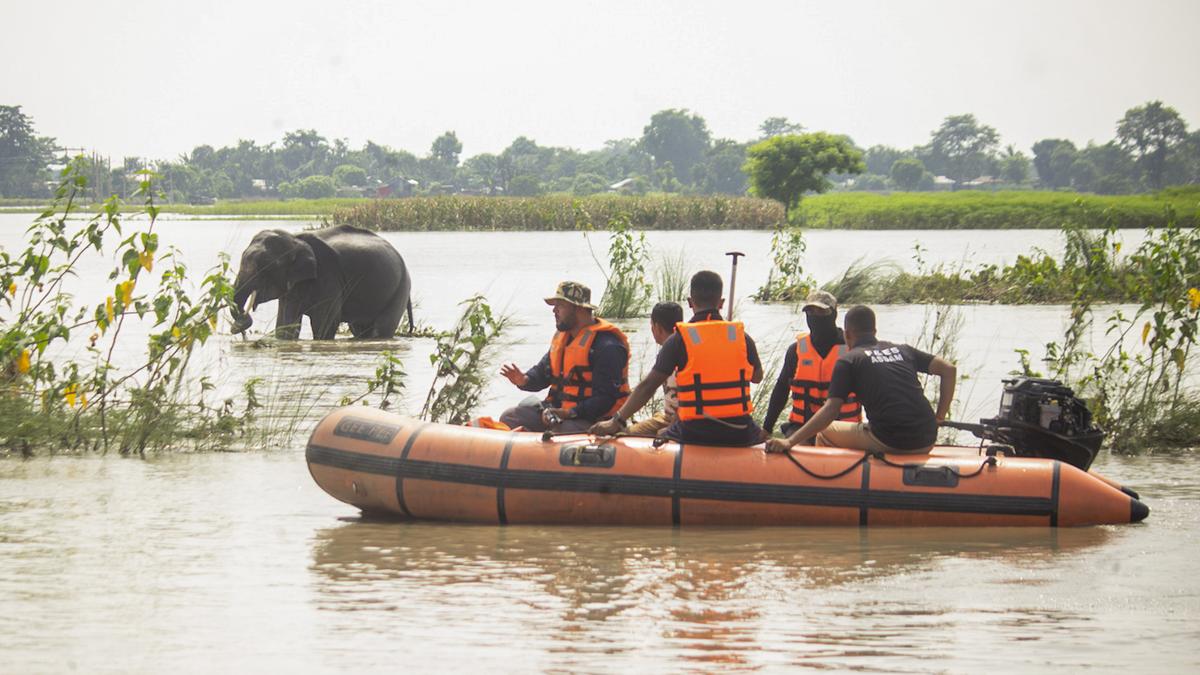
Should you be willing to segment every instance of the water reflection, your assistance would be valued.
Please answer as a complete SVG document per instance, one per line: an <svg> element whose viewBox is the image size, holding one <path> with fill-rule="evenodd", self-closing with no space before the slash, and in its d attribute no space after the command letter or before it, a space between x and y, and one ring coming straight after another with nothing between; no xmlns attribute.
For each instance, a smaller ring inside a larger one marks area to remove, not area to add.
<svg viewBox="0 0 1200 675"><path fill-rule="evenodd" d="M465 590L477 612L514 622L513 632L536 634L547 640L543 653L558 655L563 666L584 664L586 655L619 653L647 658L666 649L672 659L697 662L699 667L762 665L763 654L789 655L788 663L809 665L868 656L875 669L886 655L911 657L929 650L930 631L956 632L981 620L1035 640L1046 625L1072 625L1076 617L1071 612L994 610L994 605L966 610L962 598L948 600L930 592L928 580L913 581L914 599L902 600L907 579L948 574L952 585L972 589L972 566L987 565L991 570L986 595L1009 584L1036 586L1043 581L1034 570L1105 544L1114 533L1109 529L882 529L816 528L742 530L603 528L501 527L357 520L316 531L313 541L313 581L318 608L334 612L392 612L462 603Z"/></svg>

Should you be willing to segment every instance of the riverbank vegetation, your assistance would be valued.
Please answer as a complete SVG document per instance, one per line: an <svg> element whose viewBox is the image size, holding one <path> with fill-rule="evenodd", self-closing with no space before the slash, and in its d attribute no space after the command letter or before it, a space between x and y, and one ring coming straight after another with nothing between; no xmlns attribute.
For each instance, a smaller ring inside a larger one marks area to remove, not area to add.
<svg viewBox="0 0 1200 675"><path fill-rule="evenodd" d="M1069 221L1090 228L1102 228L1111 225L1121 228L1163 227L1174 212L1177 224L1186 227L1200 226L1200 185L1187 188L1174 188L1151 194L1111 196L1065 192L1026 191L914 193L873 194L869 193L834 193L806 198L790 217L792 226L829 229L902 229L925 230L956 229L1054 229Z"/></svg>
<svg viewBox="0 0 1200 675"><path fill-rule="evenodd" d="M1074 223L1063 228L1065 243L1061 255L1056 257L1043 250L1021 255L1010 265L981 265L972 269L942 264L929 268L920 260L921 247L915 247L918 263L916 272L903 272L891 261L855 262L839 277L827 281L820 287L835 294L842 303L905 304L945 303L1067 304L1073 301L1079 286L1100 275L1106 282L1092 288L1091 297L1094 302L1117 303L1136 303L1144 301L1145 289L1159 272L1148 253L1160 239L1183 250L1196 245L1197 229L1181 229L1173 220L1167 227L1151 231L1151 238L1129 255L1121 256L1121 247L1113 238L1114 229L1090 230ZM1186 261L1180 272L1185 282L1194 285L1200 282L1200 269L1187 267Z"/></svg>
<svg viewBox="0 0 1200 675"><path fill-rule="evenodd" d="M218 311L227 304L232 292L227 258L206 274L199 289L191 288L183 260L175 249L160 250L154 229L157 216L152 176L146 172L135 195L143 204L133 215L148 218L148 227L134 235L123 232L126 217L116 196L106 201L103 212L90 218L83 227L67 226L77 198L87 185L87 178L74 163L65 168L53 204L28 228L26 249L14 255L0 250L0 296L6 315L0 326L0 447L10 453L29 455L41 446L55 451L96 450L140 455L166 447L214 447L244 432L260 408L252 381L246 385L245 402L210 400L215 386L206 376L194 377L188 369L196 348L206 342L216 328ZM95 307L77 304L63 286L88 259L117 260L109 275L110 293ZM136 322L147 334L142 362L119 368L113 358L119 344L127 343ZM88 335L83 359L61 357L74 336Z"/></svg>
<svg viewBox="0 0 1200 675"><path fill-rule="evenodd" d="M1073 268L1086 272L1076 276L1070 310L1071 321L1062 340L1046 344L1043 360L1045 374L1064 381L1086 399L1098 423L1108 431L1107 442L1115 451L1131 453L1149 449L1177 447L1200 448L1200 391L1189 385L1189 366L1194 367L1192 352L1197 343L1200 318L1200 231L1182 231L1173 226L1154 233L1130 258L1142 272L1129 300L1137 306L1132 310L1103 305L1112 288L1126 282L1111 269L1111 230L1091 240L1088 246L1077 250ZM1026 352L1020 352L1022 373L1040 376Z"/></svg>
<svg viewBox="0 0 1200 675"><path fill-rule="evenodd" d="M573 231L594 223L607 223L615 219L626 219L632 228L641 230L742 229L771 229L784 221L783 209L774 201L744 197L713 196L709 197L596 195L588 197L552 195L528 198L452 196L369 201L346 210L338 210L333 215L332 222L383 231L518 230L523 231Z"/></svg>

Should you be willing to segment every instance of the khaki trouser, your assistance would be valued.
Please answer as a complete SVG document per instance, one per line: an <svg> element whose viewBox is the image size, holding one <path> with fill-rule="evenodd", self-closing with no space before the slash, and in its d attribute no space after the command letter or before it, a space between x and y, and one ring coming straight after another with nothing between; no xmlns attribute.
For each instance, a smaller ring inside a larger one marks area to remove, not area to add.
<svg viewBox="0 0 1200 675"><path fill-rule="evenodd" d="M669 426L671 421L664 412L658 412L651 417L633 424L628 428L627 433L637 435L652 436Z"/></svg>
<svg viewBox="0 0 1200 675"><path fill-rule="evenodd" d="M869 429L869 423L858 422L834 421L823 431L816 435L816 445L863 450L874 452L879 452L903 454L923 454L928 453L932 445L921 448L904 450L891 447L881 442Z"/></svg>

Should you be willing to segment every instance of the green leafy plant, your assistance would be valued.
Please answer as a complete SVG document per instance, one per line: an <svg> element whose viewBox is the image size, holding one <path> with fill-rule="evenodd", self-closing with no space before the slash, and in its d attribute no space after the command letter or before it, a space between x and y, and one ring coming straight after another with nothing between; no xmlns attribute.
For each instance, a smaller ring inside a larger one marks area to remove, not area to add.
<svg viewBox="0 0 1200 675"><path fill-rule="evenodd" d="M609 220L609 257L606 278L606 287L599 306L599 315L610 318L625 318L643 315L649 307L651 288L646 279L646 265L649 259L649 254L644 233L634 233L628 218L621 214Z"/></svg>
<svg viewBox="0 0 1200 675"><path fill-rule="evenodd" d="M801 228L790 226L779 226L774 232L771 243L773 266L764 285L757 290L753 297L760 301L798 301L806 297L815 284L803 267L803 258L808 248Z"/></svg>
<svg viewBox="0 0 1200 675"><path fill-rule="evenodd" d="M390 351L384 351L372 378L367 381L366 391L356 397L345 396L341 399L340 404L344 406L361 402L368 406L368 397L373 394L378 393L379 397L378 408L388 410L393 404L395 399L401 398L405 385L404 380L406 376L402 361L398 355Z"/></svg>
<svg viewBox="0 0 1200 675"><path fill-rule="evenodd" d="M464 310L451 332L438 338L434 352L429 356L435 373L419 416L426 420L451 424L465 424L479 404L486 386L494 350L509 325L510 319L506 316L495 314L483 296L477 295L460 303Z"/></svg>
<svg viewBox="0 0 1200 675"><path fill-rule="evenodd" d="M175 249L160 250L154 227L158 213L152 173L142 170L136 196L144 202L138 213L149 220L144 231L126 234L121 201L115 196L105 201L101 210L80 227L70 222L78 199L87 188L87 179L77 160L63 169L53 204L27 229L27 248L15 255L0 250L0 300L11 315L0 322L0 403L5 413L0 424L0 446L27 455L42 446L52 450L89 448L139 454L180 444L224 430L235 434L252 419L252 409L234 417L232 404L204 405L203 395L212 385L189 377L188 367L195 349L206 342L216 328L218 312L233 296L227 257L204 277L198 294L187 280L187 268ZM64 281L75 275L85 258L112 256L119 261L107 278L112 286L105 300L92 307L78 305L64 289ZM118 344L127 343L126 328L132 322L144 323L148 334L144 361L135 366L120 369L113 363ZM53 356L75 336L90 333L83 362ZM158 268L157 288L144 292L154 281L149 275ZM198 403L190 400L193 388L199 387Z"/></svg>
<svg viewBox="0 0 1200 675"><path fill-rule="evenodd" d="M1141 271L1130 289L1139 305L1129 316L1120 308L1112 309L1103 322L1106 343L1095 348L1091 339L1098 303L1112 286L1120 282L1111 265L1116 246L1109 244L1110 229L1098 236L1081 235L1073 241L1065 264L1074 273L1070 323L1063 339L1046 345L1045 361L1049 375L1067 382L1088 400L1098 423L1109 432L1108 443L1118 452L1134 452L1163 445L1200 446L1195 412L1200 396L1186 385L1189 359L1197 338L1197 328L1200 317L1200 231L1180 228L1172 218L1166 227L1152 232L1130 257L1130 264ZM1022 370L1032 372L1027 355L1022 355Z"/></svg>

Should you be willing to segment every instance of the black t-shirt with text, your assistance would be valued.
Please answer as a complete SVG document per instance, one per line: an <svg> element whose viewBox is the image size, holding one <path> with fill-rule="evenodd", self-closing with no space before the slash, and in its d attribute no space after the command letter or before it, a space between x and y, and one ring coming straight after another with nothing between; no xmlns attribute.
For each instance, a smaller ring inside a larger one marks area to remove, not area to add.
<svg viewBox="0 0 1200 675"><path fill-rule="evenodd" d="M936 418L917 377L917 372L928 373L933 356L906 344L898 345L882 341L861 342L839 358L834 367L828 397L845 399L853 391L865 410L871 432L884 444L900 450L923 448L935 443L937 432Z"/></svg>

